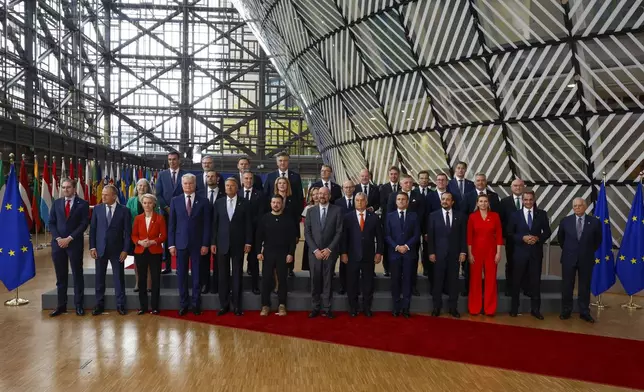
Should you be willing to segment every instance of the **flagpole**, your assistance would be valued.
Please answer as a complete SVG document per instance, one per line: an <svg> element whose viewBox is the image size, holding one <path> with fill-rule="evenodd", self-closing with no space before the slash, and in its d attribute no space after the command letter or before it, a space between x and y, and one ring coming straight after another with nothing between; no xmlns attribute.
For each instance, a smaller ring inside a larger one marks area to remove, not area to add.
<svg viewBox="0 0 644 392"><path fill-rule="evenodd" d="M629 302L621 305L622 309L634 310L638 310L642 308L643 307L639 305L635 303L634 303L633 299L633 295L629 296ZM642 183L644 183L644 171L643 171L639 173L640 181Z"/></svg>
<svg viewBox="0 0 644 392"><path fill-rule="evenodd" d="M39 244L39 249L43 249L49 246L50 246L50 244L47 240L48 228L48 224L44 226L44 229L45 243L41 244ZM47 161L47 157L45 154L44 159L46 161ZM45 177L43 172L43 174L43 180ZM47 181L45 181L45 185L47 185ZM51 197L51 190L50 192L49 191ZM54 159L56 158L54 157L53 157Z"/></svg>
<svg viewBox="0 0 644 392"><path fill-rule="evenodd" d="M6 306L18 306L25 305L29 303L29 300L21 298L20 299L19 292L19 288L16 288L15 292L15 296L13 299L5 301L4 304ZM12 152L9 156L10 160L10 165L14 164L14 158L15 156Z"/></svg>
<svg viewBox="0 0 644 392"><path fill-rule="evenodd" d="M600 295L596 297L598 301L590 303L590 307L591 306L597 307L598 310L602 310L610 307L602 302L602 296L600 293ZM606 171L602 172L602 183L606 184L605 183L607 173L605 172ZM597 201L595 201L595 206L596 208ZM598 214L593 214L596 215Z"/></svg>

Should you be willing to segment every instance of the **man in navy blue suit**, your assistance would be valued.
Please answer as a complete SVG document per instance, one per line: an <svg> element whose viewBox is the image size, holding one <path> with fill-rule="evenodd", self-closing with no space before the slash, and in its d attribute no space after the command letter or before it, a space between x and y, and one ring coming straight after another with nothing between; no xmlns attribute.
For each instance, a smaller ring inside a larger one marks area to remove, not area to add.
<svg viewBox="0 0 644 392"><path fill-rule="evenodd" d="M201 315L200 264L200 258L208 253L210 242L211 220L211 209L207 199L196 194L196 176L189 173L182 175L181 180L183 194L173 198L170 204L170 218L168 234L168 240L170 255L176 257L180 299L180 306L179 315L182 316L186 314L191 303L195 315ZM188 293L189 281L188 271L189 267L189 260L191 265L192 291L192 304Z"/></svg>
<svg viewBox="0 0 644 392"><path fill-rule="evenodd" d="M202 256L200 265L201 267L200 273L201 289L201 293L205 294L209 292L218 293L218 271L216 258L209 250L206 255ZM219 186L218 181L219 177L214 169L205 173L207 182L207 187L205 194L210 206L211 212L214 208L215 203L219 198L226 197L222 187ZM214 267L212 269L213 273L212 280L210 275L211 267L211 263Z"/></svg>
<svg viewBox="0 0 644 392"><path fill-rule="evenodd" d="M343 187L342 187L344 195L341 197L336 199L334 204L339 207L340 207L341 213L343 217L350 212L355 211L354 192L355 188L354 183L350 180L348 180L343 183ZM340 287L339 294L344 295L347 291L347 267L346 263L341 263L339 269Z"/></svg>
<svg viewBox="0 0 644 392"><path fill-rule="evenodd" d="M391 166L388 172L389 182L381 185L379 189L380 198L381 220L383 227L385 227L388 213L388 205L389 199L392 193L395 194L400 190L399 178L400 174L400 169L396 166ZM388 257L390 253L387 247L389 246L385 242L385 252L383 259L384 277L390 277L389 266L389 261Z"/></svg>
<svg viewBox="0 0 644 392"><path fill-rule="evenodd" d="M117 304L117 312L122 315L126 314L125 280L124 275L124 261L128 254L131 240L132 221L130 211L127 207L117 203L117 188L111 184L105 186L102 191L102 203L96 206L93 210L90 227L90 255L96 262L95 288L96 304L92 314L95 316L104 313L104 301L106 273L108 262L111 263Z"/></svg>
<svg viewBox="0 0 644 392"><path fill-rule="evenodd" d="M454 178L448 182L448 190L452 195L454 199L454 209L462 210L461 203L465 197L465 195L475 189L475 186L473 182L465 178L465 174L468 167L467 163L461 161L456 164L454 172Z"/></svg>
<svg viewBox="0 0 644 392"><path fill-rule="evenodd" d="M453 208L454 204L453 194L446 192L441 195L441 209L432 212L429 218L427 231L428 235L429 261L434 263L434 281L432 289L433 303L432 316L439 317L442 306L443 285L447 283L449 314L458 319L460 315L457 309L458 293L458 278L459 268L466 259L467 251L467 220L462 213Z"/></svg>
<svg viewBox="0 0 644 392"><path fill-rule="evenodd" d="M239 189L237 196L247 201L250 207L252 234L252 244L254 244L256 231L259 220L264 214L266 202L261 191L254 188L254 182L257 176L253 174L250 170L246 170L242 175L242 185ZM257 252L253 246L247 256L247 272L251 277L251 286L252 292L256 295L260 295L259 282L259 263L257 257Z"/></svg>
<svg viewBox="0 0 644 392"><path fill-rule="evenodd" d="M366 193L367 197L367 209L371 212L377 211L380 207L380 195L379 190L377 186L371 183L371 177L370 173L368 169L362 169L359 174L360 182L356 187L354 191L354 195L360 192Z"/></svg>
<svg viewBox="0 0 644 392"><path fill-rule="evenodd" d="M448 176L444 173L440 173L435 177L436 188L435 190L431 190L427 196L425 205L427 220L424 227L428 227L429 222L429 218L434 211L441 210L441 199L443 194L447 192ZM434 270L435 264L429 261L429 246L427 240L427 234L425 234L423 242L423 250L422 255L424 272L426 272L425 276L427 276L430 290L430 294L432 291L434 280Z"/></svg>
<svg viewBox="0 0 644 392"><path fill-rule="evenodd" d="M296 172L289 169L289 154L285 152L282 152L276 155L277 166L278 166L277 170L268 174L267 179L264 185L264 194L267 198L271 196L275 193L274 190L275 182L278 177L287 177L290 183L294 202L299 203L296 205L303 205L303 198L302 181L300 175Z"/></svg>
<svg viewBox="0 0 644 392"><path fill-rule="evenodd" d="M574 198L573 203L573 214L564 218L560 223L558 231L558 241L562 249L561 257L562 271L562 307L560 319L565 320L570 318L573 308L573 292L576 276L578 273L578 301L581 319L590 323L594 323L589 309L592 274L595 263L595 252L602 244L602 222L595 217L586 214L587 204L583 198Z"/></svg>
<svg viewBox="0 0 644 392"><path fill-rule="evenodd" d="M54 317L66 312L67 306L68 272L68 261L71 266L74 283L74 301L77 315L84 315L83 301L84 285L83 271L84 233L89 221L89 204L85 201L76 196L74 182L70 179L61 180L62 197L54 201L49 218L49 226L52 236L52 255L57 281L58 306L49 316Z"/></svg>
<svg viewBox="0 0 644 392"><path fill-rule="evenodd" d="M389 246L389 258L391 277L391 288L394 305L393 316L398 317L401 313L406 318L411 317L409 312L412 290L412 284L413 274L417 273L418 246L420 238L420 223L417 214L407 209L409 198L408 194L401 191L396 196L396 208L388 214L385 226L385 240Z"/></svg>
<svg viewBox="0 0 644 392"><path fill-rule="evenodd" d="M247 156L243 156L239 158L237 163L238 173L234 174L232 177L236 179L238 183L240 190L243 184L242 178L246 171L251 171L251 165L250 160ZM253 177L252 188L263 194L263 187L261 178L258 174L254 174Z"/></svg>
<svg viewBox="0 0 644 392"><path fill-rule="evenodd" d="M219 291L220 309L217 315L224 315L230 311L230 306L232 302L234 314L238 316L242 316L242 292L243 264L244 254L250 253L253 236L252 229L251 204L237 194L238 189L236 179L228 178L225 182L225 189L226 197L218 200L215 204L213 215L211 243L211 252L217 256L217 266L219 270ZM232 299L230 295L231 280L231 262L232 264Z"/></svg>
<svg viewBox="0 0 644 392"><path fill-rule="evenodd" d="M208 181L207 180L207 173L215 170L214 159L211 155L204 155L201 159L202 172L196 175L196 194L202 197L207 198ZM220 185L220 179L217 175L217 184Z"/></svg>
<svg viewBox="0 0 644 392"><path fill-rule="evenodd" d="M343 197L343 191L341 187L336 183L331 180L331 177L333 170L331 166L326 164L323 164L320 171L321 179L311 184L311 187L319 187L317 188L326 187L330 192L331 196L330 203L335 204L335 201Z"/></svg>
<svg viewBox="0 0 644 392"><path fill-rule="evenodd" d="M544 320L540 311L541 293L540 289L543 253L543 246L551 234L548 216L546 212L534 207L536 198L534 191L526 191L522 195L523 208L515 212L510 219L507 231L515 246L513 255L514 259L512 290L511 294L512 298L510 316L517 317L519 309L519 298L523 274L527 271L529 283L529 291L531 295L531 315L540 320Z"/></svg>
<svg viewBox="0 0 644 392"><path fill-rule="evenodd" d="M186 172L180 168L180 156L178 152L174 151L169 153L167 157L169 168L160 172L156 184L156 195L162 212L163 212L166 224L169 225L170 203L175 196L182 194L181 179ZM167 240L164 246L164 259L167 267L162 272L162 274L168 274L172 272L171 263L171 258L169 252L169 244Z"/></svg>
<svg viewBox="0 0 644 392"><path fill-rule="evenodd" d="M374 265L381 262L384 247L381 224L377 216L372 212L367 210L367 195L359 191L355 196L355 213L349 213L345 215L343 223L343 238L341 242L341 262L347 266L347 286L350 309L350 316L355 317L358 313L358 293L362 292L362 310L365 316L369 317L373 315L371 309L373 299Z"/></svg>

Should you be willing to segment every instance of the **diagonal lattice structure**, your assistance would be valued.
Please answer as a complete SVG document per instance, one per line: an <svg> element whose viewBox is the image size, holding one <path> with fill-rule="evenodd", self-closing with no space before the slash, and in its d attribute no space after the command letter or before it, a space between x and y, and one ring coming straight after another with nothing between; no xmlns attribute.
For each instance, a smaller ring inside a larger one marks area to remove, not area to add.
<svg viewBox="0 0 644 392"><path fill-rule="evenodd" d="M620 239L644 155L644 1L532 0L235 0L235 4L257 36L302 107L324 160L334 166L338 177L356 178L359 169L366 166L372 171L375 183L386 182L388 166L397 164L412 175L426 168L433 174L449 171L458 160L468 161L471 174L485 171L495 191L507 196L512 178L521 177L538 192L539 204L550 212L555 228L561 218L571 212L571 199L581 195L593 202L604 172L608 183L615 245Z"/></svg>

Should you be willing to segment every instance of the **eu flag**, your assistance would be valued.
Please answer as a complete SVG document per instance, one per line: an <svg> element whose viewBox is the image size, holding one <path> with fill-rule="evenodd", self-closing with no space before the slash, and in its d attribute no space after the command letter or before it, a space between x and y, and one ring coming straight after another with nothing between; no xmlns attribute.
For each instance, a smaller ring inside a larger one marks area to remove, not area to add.
<svg viewBox="0 0 644 392"><path fill-rule="evenodd" d="M612 239L611 224L609 216L608 204L606 194L605 185L602 181L599 194L598 199L595 205L594 214L599 220L602 226L602 241L600 247L595 253L595 264L593 270L591 285L591 289L594 296L600 295L614 285L616 280L615 273L615 269L614 256L612 250Z"/></svg>
<svg viewBox="0 0 644 392"><path fill-rule="evenodd" d="M30 239L30 234L24 214L28 213L22 205L14 164L11 165L6 187L6 192L0 210L0 251L0 279L9 291L14 290L35 276L35 264L33 248Z"/></svg>
<svg viewBox="0 0 644 392"><path fill-rule="evenodd" d="M622 240L616 263L616 272L625 290L628 295L634 295L644 288L644 208L642 190L642 183L639 182L635 196Z"/></svg>

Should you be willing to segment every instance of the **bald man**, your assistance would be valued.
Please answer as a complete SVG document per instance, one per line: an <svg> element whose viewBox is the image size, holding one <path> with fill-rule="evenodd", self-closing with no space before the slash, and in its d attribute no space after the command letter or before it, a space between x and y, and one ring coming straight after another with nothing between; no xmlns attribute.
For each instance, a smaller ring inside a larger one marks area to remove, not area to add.
<svg viewBox="0 0 644 392"><path fill-rule="evenodd" d="M354 192L354 196L358 193L363 192L367 197L367 211L374 212L378 210L380 206L380 195L378 187L371 183L371 177L370 173L368 169L362 169L359 174L360 183L356 187Z"/></svg>

